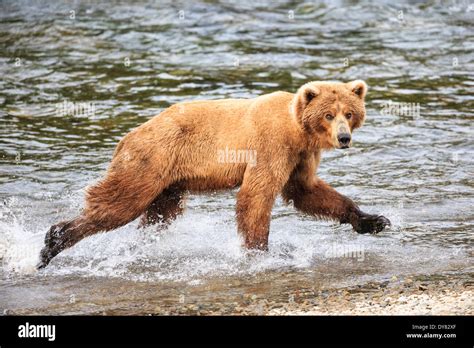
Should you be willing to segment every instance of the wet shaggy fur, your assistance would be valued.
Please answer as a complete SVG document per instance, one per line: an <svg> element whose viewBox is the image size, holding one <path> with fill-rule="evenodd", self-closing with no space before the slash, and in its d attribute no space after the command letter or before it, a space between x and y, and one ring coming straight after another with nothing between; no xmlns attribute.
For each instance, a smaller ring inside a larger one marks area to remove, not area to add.
<svg viewBox="0 0 474 348"><path fill-rule="evenodd" d="M169 222L182 213L186 193L241 187L237 195L236 211L238 228L247 248L267 250L271 210L277 196L281 194L286 202L293 204L296 209L319 218L328 219L351 224L358 233L377 233L390 223L385 217L364 214L350 199L338 193L315 175L322 150L340 147L338 136L343 132L350 134L363 123L365 116L364 100L368 86L360 80L347 83L311 82L304 85L295 93L277 92L250 99L230 99L181 103L172 106L129 133L119 142L105 177L87 191L85 208L77 218L52 226L45 238L45 246L41 252L40 268L46 266L55 255L86 237L98 232L112 230L141 217L140 226ZM234 161L225 164L218 160L218 152L224 149L255 151L257 161L253 164Z"/></svg>

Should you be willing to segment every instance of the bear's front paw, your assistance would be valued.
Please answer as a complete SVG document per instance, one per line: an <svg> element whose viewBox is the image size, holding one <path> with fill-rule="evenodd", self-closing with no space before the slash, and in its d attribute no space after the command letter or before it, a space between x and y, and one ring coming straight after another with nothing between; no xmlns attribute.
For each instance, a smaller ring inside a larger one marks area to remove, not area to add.
<svg viewBox="0 0 474 348"><path fill-rule="evenodd" d="M391 222L385 217L380 215L376 215L362 214L356 223L353 227L359 233L364 234L368 233L375 234L383 230L386 226L390 226Z"/></svg>

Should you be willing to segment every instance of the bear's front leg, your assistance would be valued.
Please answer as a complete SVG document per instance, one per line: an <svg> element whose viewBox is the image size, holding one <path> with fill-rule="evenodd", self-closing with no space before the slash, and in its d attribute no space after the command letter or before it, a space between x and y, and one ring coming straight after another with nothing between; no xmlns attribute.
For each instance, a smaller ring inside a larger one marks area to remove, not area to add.
<svg viewBox="0 0 474 348"><path fill-rule="evenodd" d="M250 188L242 187L237 196L237 221L239 233L243 235L245 243L245 247L251 249L268 250L268 241L271 210L275 200L275 198L268 194L260 193L256 194Z"/></svg>
<svg viewBox="0 0 474 348"><path fill-rule="evenodd" d="M391 225L390 221L382 215L372 215L362 212L352 200L345 196L339 193L329 185L320 179L310 178L306 180L300 180L301 176L289 180L282 194L286 202L293 201L295 208L314 216L338 221L341 223L348 223L352 225L355 231L362 234L369 233L375 234L381 231L387 226Z"/></svg>
<svg viewBox="0 0 474 348"><path fill-rule="evenodd" d="M269 227L271 218L271 211L278 193L281 189L289 174L285 173L283 170L279 173L268 173L260 168L247 168L241 187L237 195L237 202L236 207L238 230L244 237L245 245L248 249L268 250Z"/></svg>

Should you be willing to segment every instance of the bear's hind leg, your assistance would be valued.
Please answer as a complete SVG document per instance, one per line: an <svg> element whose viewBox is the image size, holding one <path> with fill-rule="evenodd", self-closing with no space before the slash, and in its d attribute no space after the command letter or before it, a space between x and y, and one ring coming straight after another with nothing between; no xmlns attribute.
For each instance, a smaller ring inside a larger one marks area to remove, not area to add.
<svg viewBox="0 0 474 348"><path fill-rule="evenodd" d="M179 215L183 213L184 209L185 195L185 190L177 185L172 185L161 192L152 203L148 207L141 217L139 228L141 228L159 223L169 224Z"/></svg>
<svg viewBox="0 0 474 348"><path fill-rule="evenodd" d="M38 269L46 267L53 258L63 250L72 246L88 235L101 231L100 225L94 223L86 216L82 215L80 216L68 221L64 221L52 226L47 233L45 237L45 245L40 253L40 261L37 267Z"/></svg>
<svg viewBox="0 0 474 348"><path fill-rule="evenodd" d="M41 260L36 268L43 268L58 254L65 249L72 246L84 238L93 234L118 228L134 220L142 214L158 194L169 184L164 181L158 181L149 174L131 175L110 173L105 179L89 189L86 198L86 207L80 216L72 220L62 222L51 227L45 238L45 245L41 252Z"/></svg>

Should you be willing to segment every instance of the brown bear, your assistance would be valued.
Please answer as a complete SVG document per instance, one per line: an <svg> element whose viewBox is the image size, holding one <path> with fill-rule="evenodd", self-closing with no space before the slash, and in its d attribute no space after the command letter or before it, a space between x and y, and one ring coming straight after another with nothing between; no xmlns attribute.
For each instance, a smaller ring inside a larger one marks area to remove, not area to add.
<svg viewBox="0 0 474 348"><path fill-rule="evenodd" d="M328 219L351 224L358 233L377 233L391 223L386 217L363 213L352 200L340 194L315 175L322 150L337 148L348 148L352 142L351 132L363 124L366 112L364 103L367 87L365 81L357 80L348 83L310 82L302 86L295 94L279 91L252 99L230 99L187 102L174 105L126 135L118 144L105 177L87 191L85 207L80 216L53 226L47 233L38 268L45 267L55 255L86 237L102 231L108 231L124 225L141 216L140 226L170 222L183 211L183 202L187 193L240 187L237 197L236 211L238 227L247 248L267 250L271 210L278 194L301 211L319 218Z"/></svg>

